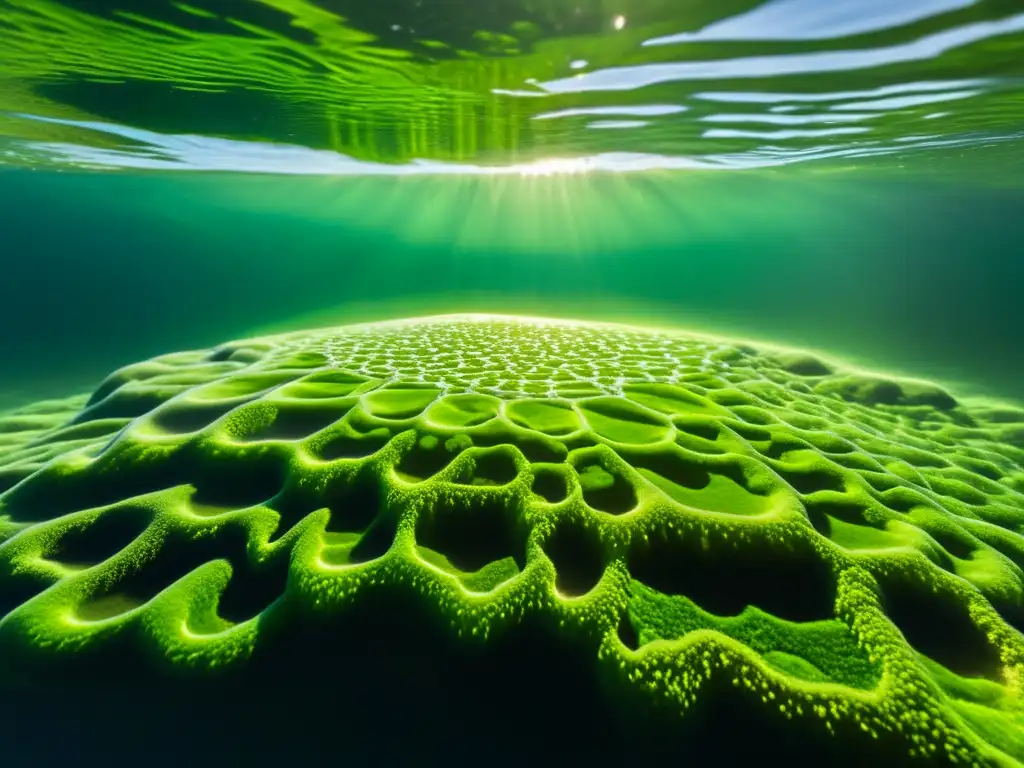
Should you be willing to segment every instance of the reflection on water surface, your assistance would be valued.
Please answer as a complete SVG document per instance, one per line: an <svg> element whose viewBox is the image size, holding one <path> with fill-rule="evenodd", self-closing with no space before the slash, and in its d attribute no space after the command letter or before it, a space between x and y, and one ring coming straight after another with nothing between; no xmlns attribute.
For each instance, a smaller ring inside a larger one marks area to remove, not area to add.
<svg viewBox="0 0 1024 768"><path fill-rule="evenodd" d="M458 5L432 0L366 3L355 0L157 0L138 5L110 0L0 0L0 156L9 164L345 174L528 171L554 157L588 169L743 168L826 160L861 166L894 159L899 164L985 147L1001 159L1019 156L1024 126L1024 11L1010 0L695 0L608 0L596 2L516 0Z"/></svg>

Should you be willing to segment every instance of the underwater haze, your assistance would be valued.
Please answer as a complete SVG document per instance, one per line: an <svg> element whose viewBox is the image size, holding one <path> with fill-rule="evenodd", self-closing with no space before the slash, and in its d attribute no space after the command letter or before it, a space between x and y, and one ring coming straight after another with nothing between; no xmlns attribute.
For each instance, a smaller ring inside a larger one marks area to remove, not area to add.
<svg viewBox="0 0 1024 768"><path fill-rule="evenodd" d="M925 765L1024 767L1024 0L0 0L0 763L7 765L432 765Z"/></svg>
<svg viewBox="0 0 1024 768"><path fill-rule="evenodd" d="M486 311L653 322L809 347L896 372L937 377L992 396L1021 397L1018 311L1024 195L1024 9L1011 0L865 0L501 2L364 2L296 0L116 3L105 0L3 0L0 6L0 190L5 278L0 285L1 396L7 405L85 388L114 367L170 349L190 348L257 331L440 312Z"/></svg>

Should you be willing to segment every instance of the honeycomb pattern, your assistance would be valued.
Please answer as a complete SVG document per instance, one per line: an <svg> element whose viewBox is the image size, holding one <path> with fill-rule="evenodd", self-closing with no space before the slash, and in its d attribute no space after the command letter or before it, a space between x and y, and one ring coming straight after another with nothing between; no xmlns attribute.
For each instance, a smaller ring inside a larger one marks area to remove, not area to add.
<svg viewBox="0 0 1024 768"><path fill-rule="evenodd" d="M259 619L286 607L326 613L361 599L378 583L418 593L466 643L480 643L536 613L595 640L600 664L624 684L685 714L710 681L727 681L802 726L890 741L912 757L1019 766L1024 759L1024 534L1024 409L981 402L961 402L937 385L852 371L803 353L639 328L486 316L453 316L349 327L235 342L210 350L166 355L115 371L91 396L39 403L0 419L0 640L44 654L70 655L131 630L170 664L201 668L245 663L264 627Z"/></svg>

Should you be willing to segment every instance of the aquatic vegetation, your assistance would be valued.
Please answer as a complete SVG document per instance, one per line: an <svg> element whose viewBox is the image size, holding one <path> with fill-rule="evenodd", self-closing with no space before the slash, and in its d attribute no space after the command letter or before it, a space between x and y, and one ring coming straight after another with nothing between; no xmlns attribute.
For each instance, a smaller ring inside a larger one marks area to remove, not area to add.
<svg viewBox="0 0 1024 768"><path fill-rule="evenodd" d="M487 648L525 622L542 619L575 644L619 690L684 716L722 686L754 702L782 733L800 728L889 756L946 759L968 764L1018 765L1024 758L1021 676L1024 664L1024 409L959 399L937 385L850 370L810 354L652 329L490 316L450 316L241 340L207 350L169 354L113 372L91 396L38 404L0 417L0 637L5 663L34 658L50 664L120 643L147 649L160 666L203 674L244 665L297 615L329 615L400 592L441 620L459 649Z"/></svg>

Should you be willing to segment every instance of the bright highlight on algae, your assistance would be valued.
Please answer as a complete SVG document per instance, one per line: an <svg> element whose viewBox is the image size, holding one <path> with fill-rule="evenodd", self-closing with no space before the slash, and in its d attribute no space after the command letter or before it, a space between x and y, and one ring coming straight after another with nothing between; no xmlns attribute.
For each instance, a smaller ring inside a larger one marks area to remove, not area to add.
<svg viewBox="0 0 1024 768"><path fill-rule="evenodd" d="M595 668L624 690L685 717L723 687L754 702L782 733L815 733L893 760L1010 766L1024 763L1024 571L1024 409L958 400L939 386L850 371L807 354L659 330L493 316L449 316L259 338L155 358L112 373L91 396L40 403L0 417L0 636L5 657L57 662L120 642L143 649L165 667L203 676L243 667L294 616L338 613L391 589L409 595L439 619L460 649L478 654L525 621L543 619L593 657Z"/></svg>

